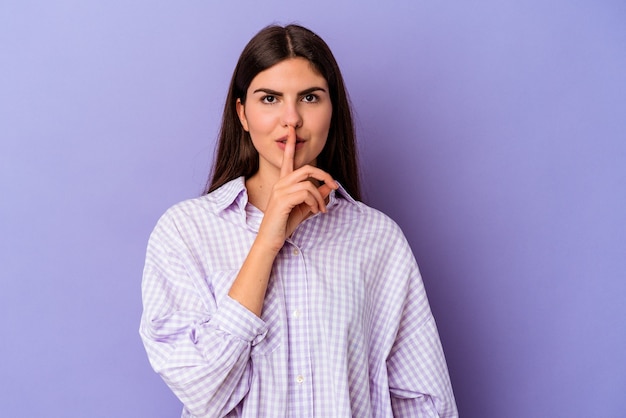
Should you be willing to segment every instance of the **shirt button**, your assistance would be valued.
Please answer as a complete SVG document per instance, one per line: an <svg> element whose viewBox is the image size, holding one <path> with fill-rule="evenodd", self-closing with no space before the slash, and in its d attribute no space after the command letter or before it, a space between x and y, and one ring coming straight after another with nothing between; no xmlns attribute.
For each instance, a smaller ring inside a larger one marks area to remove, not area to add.
<svg viewBox="0 0 626 418"><path fill-rule="evenodd" d="M298 375L296 378L296 383L301 384L304 382L304 377L302 375Z"/></svg>
<svg viewBox="0 0 626 418"><path fill-rule="evenodd" d="M293 255L295 256L299 255L299 252L297 248L296 247L293 251Z"/></svg>
<svg viewBox="0 0 626 418"><path fill-rule="evenodd" d="M300 317L301 316L301 312L297 309L293 311L293 315L296 319Z"/></svg>

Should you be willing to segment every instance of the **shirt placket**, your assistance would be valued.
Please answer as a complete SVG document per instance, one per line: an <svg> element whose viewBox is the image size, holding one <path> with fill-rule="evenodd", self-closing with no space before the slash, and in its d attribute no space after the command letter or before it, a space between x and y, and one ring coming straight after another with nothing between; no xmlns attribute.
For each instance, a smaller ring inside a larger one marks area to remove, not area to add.
<svg viewBox="0 0 626 418"><path fill-rule="evenodd" d="M300 417L313 416L313 377L311 368L309 334L308 328L309 314L308 287L305 260L300 248L293 241L287 241L283 250L286 263L285 275L283 279L284 284L287 314L287 321L289 340L289 383L292 389L291 416Z"/></svg>

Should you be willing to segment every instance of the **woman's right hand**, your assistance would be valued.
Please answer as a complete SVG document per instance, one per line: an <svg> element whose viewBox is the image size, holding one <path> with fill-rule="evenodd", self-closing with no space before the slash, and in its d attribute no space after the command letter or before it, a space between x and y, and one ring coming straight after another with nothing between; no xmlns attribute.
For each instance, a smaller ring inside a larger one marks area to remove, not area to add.
<svg viewBox="0 0 626 418"><path fill-rule="evenodd" d="M337 189L338 185L330 174L316 167L307 165L294 170L294 162L296 139L296 134L294 126L289 126L288 134L282 161L279 181L273 186L256 241L261 241L278 253L286 240L294 231L298 225L311 215L321 212L326 213L326 199L332 190ZM314 185L314 181L322 182L321 186Z"/></svg>

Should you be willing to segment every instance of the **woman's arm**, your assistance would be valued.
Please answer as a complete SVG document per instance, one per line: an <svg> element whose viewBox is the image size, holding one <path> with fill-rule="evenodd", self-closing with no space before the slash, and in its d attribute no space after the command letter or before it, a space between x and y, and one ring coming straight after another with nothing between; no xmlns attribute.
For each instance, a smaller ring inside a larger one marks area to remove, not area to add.
<svg viewBox="0 0 626 418"><path fill-rule="evenodd" d="M320 212L326 212L326 199L332 189L337 189L338 185L329 174L315 167L305 166L294 171L294 161L296 138L295 129L290 125L281 167L279 180L273 187L267 205L264 209L264 217L255 240L229 292L229 296L236 300L256 315L260 317L271 271L275 258L287 239L293 232L299 224L312 214ZM312 178L325 183L318 187L308 180Z"/></svg>
<svg viewBox="0 0 626 418"><path fill-rule="evenodd" d="M372 317L371 344L376 353L381 353L380 361L384 361L387 377L381 386L381 390L388 390L394 417L447 418L454 418L458 416L445 358L420 272L409 244L397 224L390 220L380 226L377 235L382 244L377 247L376 262L367 270L371 272L371 277L368 281L368 292L373 296L375 311L381 313Z"/></svg>
<svg viewBox="0 0 626 418"><path fill-rule="evenodd" d="M395 341L387 360L387 366L392 407L395 417L459 418L443 350L435 322L429 307L422 280L416 268L409 279L407 295Z"/></svg>
<svg viewBox="0 0 626 418"><path fill-rule="evenodd" d="M194 416L223 416L236 407L248 391L250 374L250 354L253 346L262 341L267 331L266 324L235 301L223 296L218 302L215 295L207 286L207 282L230 282L236 271L227 271L207 274L198 265L178 235L178 230L172 220L164 217L153 233L149 242L142 286L144 309L141 321L140 331L151 365Z"/></svg>
<svg viewBox="0 0 626 418"><path fill-rule="evenodd" d="M431 315L428 320L417 329L413 330L410 336L404 335L397 341L387 362L392 409L395 417L458 418L458 414L445 359L434 320Z"/></svg>

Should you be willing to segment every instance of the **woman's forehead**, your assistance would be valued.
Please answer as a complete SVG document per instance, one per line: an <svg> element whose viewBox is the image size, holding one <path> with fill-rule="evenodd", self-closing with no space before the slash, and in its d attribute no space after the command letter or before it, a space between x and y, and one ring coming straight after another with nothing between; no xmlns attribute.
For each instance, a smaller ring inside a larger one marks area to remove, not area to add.
<svg viewBox="0 0 626 418"><path fill-rule="evenodd" d="M263 88L281 87L286 89L291 88L299 88L306 84L306 88L312 87L311 83L316 84L323 88L327 88L328 85L326 80L319 72L311 62L304 58L298 57L286 59L258 73L251 82L248 91L252 88L258 88L261 84Z"/></svg>

